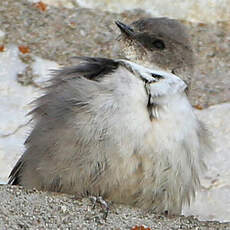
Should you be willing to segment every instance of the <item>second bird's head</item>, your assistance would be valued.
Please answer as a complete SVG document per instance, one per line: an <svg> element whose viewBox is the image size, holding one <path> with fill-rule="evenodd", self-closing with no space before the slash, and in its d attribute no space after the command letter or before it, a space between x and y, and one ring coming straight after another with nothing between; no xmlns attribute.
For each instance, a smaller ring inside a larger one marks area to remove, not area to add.
<svg viewBox="0 0 230 230"><path fill-rule="evenodd" d="M120 49L120 55L128 59L129 60L145 66L149 68L159 68L165 71L174 73L180 77L189 85L190 85L193 72L193 53L186 29L182 24L175 20L167 18L144 18L134 22L129 25L127 25L119 21L115 22L122 34L118 38Z"/></svg>

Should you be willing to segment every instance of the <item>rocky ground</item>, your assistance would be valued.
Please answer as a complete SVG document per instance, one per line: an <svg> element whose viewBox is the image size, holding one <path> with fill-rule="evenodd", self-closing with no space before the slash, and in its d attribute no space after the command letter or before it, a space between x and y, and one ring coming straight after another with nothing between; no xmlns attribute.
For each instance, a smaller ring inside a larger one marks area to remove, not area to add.
<svg viewBox="0 0 230 230"><path fill-rule="evenodd" d="M96 229L112 229L116 230L120 229L135 230L151 230L155 229L159 230L186 229L203 230L230 229L230 224L223 224L216 222L201 222L192 217L185 217L181 216L168 218L164 216L156 215L149 213L144 213L140 210L133 209L128 207L115 205L111 207L106 222L103 218L102 210L100 206L93 207L92 202L88 198L76 200L73 196L59 194L55 194L43 192L39 192L35 190L26 190L20 187L10 186L0 186L1 207L0 208L0 230L15 229Z"/></svg>
<svg viewBox="0 0 230 230"><path fill-rule="evenodd" d="M26 65L25 71L17 75L17 82L21 85L35 89L40 87L36 81L37 77L31 68L36 56L56 62L61 65L69 65L73 63L70 57L83 55L114 57L117 53L114 41L119 32L113 21L118 19L127 23L148 15L143 11L127 11L119 14L104 12L98 10L78 8L72 9L48 7L46 9L36 4L29 3L24 0L17 1L13 0L0 1L0 29L5 35L0 38L0 52L6 52L10 45L14 44L20 47L20 58ZM148 227L152 229L230 229L230 224L221 224L217 222L202 222L190 217L178 217L168 218L151 214L145 214L140 211L126 207L117 206L111 210L106 223L103 219L99 208L93 209L88 199L80 200L75 200L71 197L66 195L45 193L34 191L27 191L21 188L2 185L0 189L0 229L131 229L137 225ZM181 21L188 27L193 44L196 57L196 68L194 76L193 105L200 110L196 112L203 121L209 125L214 137L216 146L215 152L218 157L209 164L211 168L214 162L218 162L219 170L213 171L211 176L207 177L203 180L209 180L204 192L200 199L204 199L214 187L217 196L220 200L224 197L217 188L229 188L229 165L224 165L220 154L229 152L230 134L230 129L228 122L230 111L229 103L217 105L224 102L230 102L230 57L229 53L230 47L230 23L222 21L215 24L197 23ZM220 208L226 207L226 213L230 211L230 199L224 199L228 201ZM225 163L230 158L225 154ZM212 207L219 208L216 204L212 202ZM204 109L212 105L216 106ZM0 134L1 138L6 136ZM206 210L211 207L207 205Z"/></svg>

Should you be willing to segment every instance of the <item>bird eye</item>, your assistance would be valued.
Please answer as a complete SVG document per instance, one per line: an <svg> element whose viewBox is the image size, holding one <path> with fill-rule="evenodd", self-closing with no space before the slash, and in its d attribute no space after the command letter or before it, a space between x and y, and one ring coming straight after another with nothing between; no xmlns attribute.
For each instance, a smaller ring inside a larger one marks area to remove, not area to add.
<svg viewBox="0 0 230 230"><path fill-rule="evenodd" d="M153 78L158 79L156 80L164 79L164 77L160 75L152 73L153 74L151 74Z"/></svg>
<svg viewBox="0 0 230 230"><path fill-rule="evenodd" d="M154 47L161 50L165 49L165 45L163 41L159 39L155 39L157 40L153 41L153 43L152 43Z"/></svg>

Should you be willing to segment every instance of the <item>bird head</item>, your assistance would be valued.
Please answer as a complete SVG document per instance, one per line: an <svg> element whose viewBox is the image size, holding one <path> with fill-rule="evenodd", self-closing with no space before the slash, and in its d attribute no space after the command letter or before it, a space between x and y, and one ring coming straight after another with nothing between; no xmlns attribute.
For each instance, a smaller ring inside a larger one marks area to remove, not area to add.
<svg viewBox="0 0 230 230"><path fill-rule="evenodd" d="M174 73L179 76L189 85L190 83L193 72L193 53L186 30L182 24L175 20L167 18L144 18L127 25L119 21L115 22L122 34L118 38L120 45L120 54L129 60L145 66L156 69L159 68Z"/></svg>

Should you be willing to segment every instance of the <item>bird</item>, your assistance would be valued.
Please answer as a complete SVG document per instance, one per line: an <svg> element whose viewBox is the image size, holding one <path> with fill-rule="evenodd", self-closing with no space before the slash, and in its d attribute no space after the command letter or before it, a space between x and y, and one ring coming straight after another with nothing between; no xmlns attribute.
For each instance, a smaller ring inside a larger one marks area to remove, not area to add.
<svg viewBox="0 0 230 230"><path fill-rule="evenodd" d="M78 197L93 196L102 198L116 203L139 207L145 210L172 215L180 214L183 206L190 203L200 185L200 175L205 169L204 156L209 149L209 137L207 128L198 120L189 101L186 90L188 86L185 81L178 76L162 67L158 62L149 68L143 65L128 59L112 59L97 57L75 57L80 60L80 64L53 71L53 77L43 96L36 100L36 107L29 113L33 116L34 126L25 143L25 151L14 167L9 176L9 184L23 186L27 188L72 194ZM130 35L134 30L117 20L116 25L126 34Z"/></svg>
<svg viewBox="0 0 230 230"><path fill-rule="evenodd" d="M188 32L187 28L177 20L165 17L152 17L150 18L142 18L128 25L116 20L116 24L121 32L120 36L118 38L118 43L116 43L116 51L121 58L125 57L134 62L146 67L155 69L160 68L173 73L177 75L185 81L188 86L188 90L192 91L193 84L192 84L194 69L194 54ZM190 98L190 101L195 99Z"/></svg>

